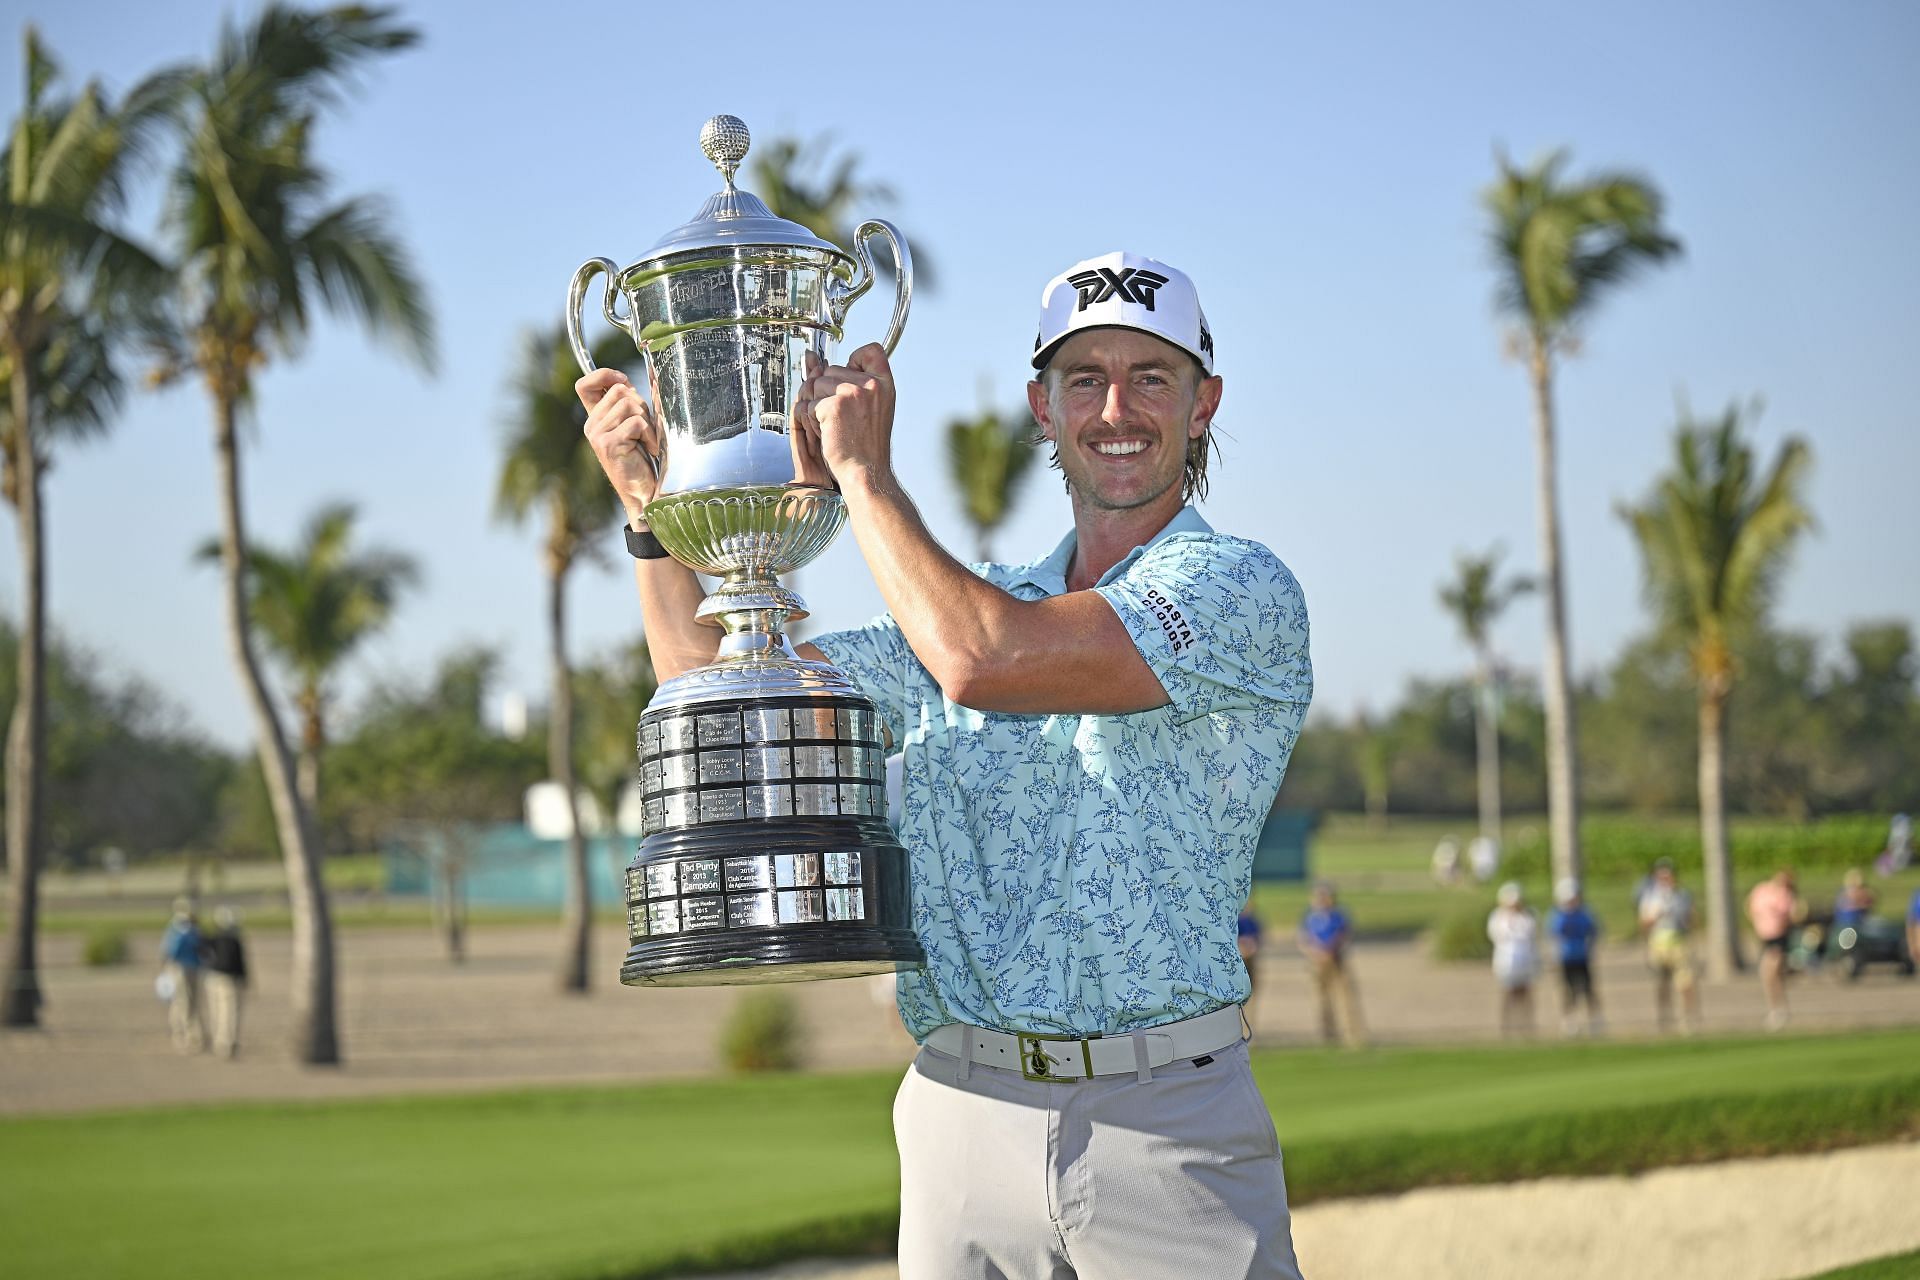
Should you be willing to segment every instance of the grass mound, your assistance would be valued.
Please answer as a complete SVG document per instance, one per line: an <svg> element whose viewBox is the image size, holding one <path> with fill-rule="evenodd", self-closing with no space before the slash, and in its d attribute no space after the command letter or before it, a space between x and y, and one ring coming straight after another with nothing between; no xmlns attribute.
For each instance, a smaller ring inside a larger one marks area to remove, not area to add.
<svg viewBox="0 0 1920 1280"><path fill-rule="evenodd" d="M1920 1274L1920 1250L1872 1260L1820 1274L1807 1280L1911 1280Z"/></svg>

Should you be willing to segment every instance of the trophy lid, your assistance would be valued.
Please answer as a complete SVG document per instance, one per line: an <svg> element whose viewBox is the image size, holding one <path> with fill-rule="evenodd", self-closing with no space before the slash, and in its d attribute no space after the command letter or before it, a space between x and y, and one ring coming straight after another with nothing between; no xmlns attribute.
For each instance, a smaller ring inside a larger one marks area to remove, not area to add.
<svg viewBox="0 0 1920 1280"><path fill-rule="evenodd" d="M725 188L709 198L689 221L670 231L643 255L642 263L693 250L759 245L822 250L851 261L846 251L822 239L798 223L778 217L753 193L736 189L733 176L750 148L751 136L745 123L732 115L718 115L705 122L700 133L700 148L725 179Z"/></svg>

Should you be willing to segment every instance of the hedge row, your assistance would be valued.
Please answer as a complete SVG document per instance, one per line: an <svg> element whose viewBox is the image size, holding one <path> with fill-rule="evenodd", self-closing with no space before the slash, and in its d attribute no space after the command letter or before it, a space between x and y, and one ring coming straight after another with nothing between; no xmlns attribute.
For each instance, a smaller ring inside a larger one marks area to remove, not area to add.
<svg viewBox="0 0 1920 1280"><path fill-rule="evenodd" d="M1730 852L1736 871L1763 874L1785 865L1800 869L1838 869L1867 866L1885 846L1890 823L1886 816L1838 815L1806 823L1735 819L1729 831ZM1682 869L1701 865L1702 847L1698 825L1621 817L1599 817L1581 822L1582 853L1588 876L1639 876L1658 858L1670 858ZM1534 828L1508 849L1502 876L1523 877L1546 874L1549 854L1545 828Z"/></svg>

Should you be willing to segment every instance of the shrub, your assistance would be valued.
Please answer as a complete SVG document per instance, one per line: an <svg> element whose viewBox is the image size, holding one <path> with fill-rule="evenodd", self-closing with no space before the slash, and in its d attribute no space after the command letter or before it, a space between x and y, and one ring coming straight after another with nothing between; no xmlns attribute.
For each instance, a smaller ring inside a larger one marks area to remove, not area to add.
<svg viewBox="0 0 1920 1280"><path fill-rule="evenodd" d="M1435 926L1428 941L1433 960L1445 962L1473 962L1490 963L1492 955L1492 945L1487 932L1490 903L1454 909Z"/></svg>
<svg viewBox="0 0 1920 1280"><path fill-rule="evenodd" d="M129 950L125 932L117 927L99 927L89 933L83 946L83 963L90 967L107 967L120 965L127 962Z"/></svg>
<svg viewBox="0 0 1920 1280"><path fill-rule="evenodd" d="M800 1060L801 1032L797 1007L791 996L778 989L760 989L748 993L741 998L723 1026L721 1048L723 1058L730 1069L740 1072L789 1071L798 1068Z"/></svg>
<svg viewBox="0 0 1920 1280"><path fill-rule="evenodd" d="M1735 871L1742 875L1764 875L1787 865L1800 871L1868 866L1885 844L1889 822L1884 816L1840 815L1805 823L1733 818L1729 830L1729 848ZM1587 876L1631 878L1645 874L1656 858L1667 857L1683 869L1701 865L1702 852L1697 822L1625 817L1600 817L1581 822L1582 853ZM1545 876L1549 854L1545 832L1536 830L1531 840L1521 838L1508 847L1501 874L1521 878Z"/></svg>

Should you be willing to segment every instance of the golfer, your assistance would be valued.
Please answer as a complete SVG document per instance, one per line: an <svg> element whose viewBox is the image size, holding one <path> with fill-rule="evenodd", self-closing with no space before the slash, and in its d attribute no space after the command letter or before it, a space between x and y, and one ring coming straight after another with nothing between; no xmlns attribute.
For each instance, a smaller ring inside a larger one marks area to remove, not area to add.
<svg viewBox="0 0 1920 1280"><path fill-rule="evenodd" d="M900 835L910 854L914 923L928 963L898 978L898 1009L920 1047L893 1109L902 1171L902 1280L1016 1277L1152 1280L1297 1277L1278 1139L1249 1071L1240 1007L1249 992L1234 930L1258 832L1274 798L1312 692L1306 609L1294 576L1264 545L1214 532L1188 501L1204 495L1211 426L1223 398L1212 338L1190 279L1165 263L1116 252L1075 265L1044 289L1028 403L1070 495L1074 526L1053 550L1026 564L963 566L934 541L892 468L895 385L882 348L869 345L805 382L794 417L797 447L817 450L845 500L850 525L889 611L865 628L820 636L801 656L835 662L876 704L905 766ZM617 371L602 369L578 381L588 437L638 529L656 480L642 453L665 445L644 400ZM668 559L644 559L636 570L653 662L663 680L714 658L719 634L692 619L703 592L691 572Z"/></svg>

